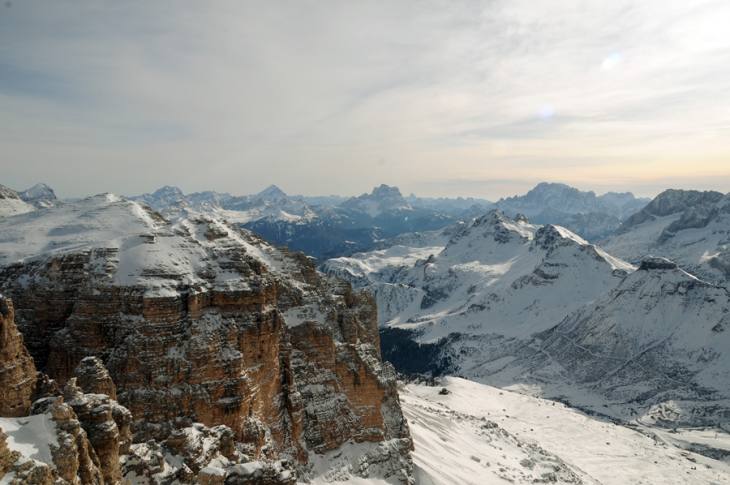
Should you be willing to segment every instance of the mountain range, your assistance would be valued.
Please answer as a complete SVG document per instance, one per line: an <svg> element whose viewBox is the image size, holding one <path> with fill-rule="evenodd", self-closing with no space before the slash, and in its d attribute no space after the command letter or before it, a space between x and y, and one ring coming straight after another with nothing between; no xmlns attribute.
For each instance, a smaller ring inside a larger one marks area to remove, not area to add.
<svg viewBox="0 0 730 485"><path fill-rule="evenodd" d="M175 187L164 187L152 193L133 197L169 217L174 217L182 210L214 213L218 216L253 231L275 244L304 252L319 259L372 249L383 240L400 234L442 228L477 207L489 207L489 202L476 199L420 199L413 196L406 199L396 187L381 185L366 194L350 198L289 196L276 186L271 186L257 194L246 196L233 196L229 194L213 192L202 192L185 195Z"/></svg>
<svg viewBox="0 0 730 485"><path fill-rule="evenodd" d="M619 256L630 259L636 259L650 255L665 256L675 261L688 271L711 281L722 282L730 279L730 194L684 190L667 190L660 194L640 211L629 218L605 242L606 248Z"/></svg>
<svg viewBox="0 0 730 485"><path fill-rule="evenodd" d="M722 257L729 226L724 222L726 196L716 193L666 191L625 222L606 242L607 249L623 242L625 260L559 226L532 224L522 215L512 219L498 210L448 231L413 240L412 246L397 245L376 251L331 259L321 269L371 291L378 302L384 356L405 373L457 374L473 380L564 401L585 410L623 421L635 419L663 426L707 426L724 422L729 412L726 339L729 322L727 275L714 259ZM692 275L689 270L701 270L713 280Z"/></svg>
<svg viewBox="0 0 730 485"><path fill-rule="evenodd" d="M728 476L730 396L729 196L718 192L668 190L645 202L627 193L597 195L560 184L540 184L525 195L489 203L480 199L422 199L385 185L353 198L289 196L274 185L255 195L239 196L210 191L187 194L170 186L131 199L105 193L79 200L58 200L50 187L40 184L22 192L0 187L0 383L6 391L0 398L0 473L19 483L223 483L286 484L348 480L352 483L480 483L482 477L515 483L657 483L722 483ZM594 458L619 462L621 471L608 473ZM396 370L411 383L397 386Z"/></svg>
<svg viewBox="0 0 730 485"><path fill-rule="evenodd" d="M648 203L649 199L637 198L629 192L621 193L611 192L598 196L592 191L585 192L564 184L542 182L524 195L501 199L494 205L508 215L513 216L521 214L538 224L555 224L563 226L590 240L597 240L609 235L618 228L623 221L641 209Z"/></svg>

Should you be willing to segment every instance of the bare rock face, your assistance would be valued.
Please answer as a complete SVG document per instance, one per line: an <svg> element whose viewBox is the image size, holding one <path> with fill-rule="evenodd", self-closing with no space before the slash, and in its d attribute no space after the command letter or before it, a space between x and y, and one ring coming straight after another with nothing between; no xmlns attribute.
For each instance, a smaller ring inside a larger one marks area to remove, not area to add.
<svg viewBox="0 0 730 485"><path fill-rule="evenodd" d="M0 364L3 389L1 417L16 418L2 424L23 435L22 441L31 440L40 449L48 446L49 454L46 458L34 459L9 448L5 431L0 427L0 476L12 484L121 484L120 455L128 452L131 444L131 414L106 394L85 394L76 384L76 378L69 379L63 390L63 396L58 395L58 387L47 376L36 373L35 366L14 324L12 301L2 298L0 302L1 327ZM79 365L77 372L91 391L102 391L115 395L115 389L107 371L98 359L87 358ZM31 397L34 393L38 399L30 405ZM37 430L45 430L44 435Z"/></svg>
<svg viewBox="0 0 730 485"><path fill-rule="evenodd" d="M53 463L55 467L54 473L62 483L77 484L104 484L104 476L101 463L72 407L64 401L63 397L48 397L35 402L32 411L34 415L49 414L55 423L57 447L52 447Z"/></svg>
<svg viewBox="0 0 730 485"><path fill-rule="evenodd" d="M113 400L116 400L116 387L108 371L104 366L101 360L96 357L85 357L76 368L75 373L77 384L85 393L94 394L104 394L108 396Z"/></svg>
<svg viewBox="0 0 730 485"><path fill-rule="evenodd" d="M33 360L24 345L22 336L18 331L14 321L14 311L12 301L0 296L0 390L0 416L13 417L26 415L30 408L32 396L35 388L36 372Z"/></svg>
<svg viewBox="0 0 730 485"><path fill-rule="evenodd" d="M121 479L120 458L120 450L122 446L129 447L129 436L123 437L119 426L115 420L115 413L117 418L122 420L122 426L125 426L128 434L132 415L105 394L84 394L76 384L76 378L72 378L66 384L63 390L65 402L71 407L81 423L98 458L100 468L105 483L118 483Z"/></svg>
<svg viewBox="0 0 730 485"><path fill-rule="evenodd" d="M9 241L26 238L25 245L0 242L0 287L16 300L18 324L40 369L65 386L63 395L82 423L97 453L106 481L119 479L111 470L121 459L123 475L153 477L173 468L180 483L200 481L234 483L288 483L316 454L334 450L348 442L377 444L391 441L401 455L384 458L398 464L404 482L409 480L410 435L400 410L392 367L381 363L375 305L369 297L353 293L349 285L322 277L309 259L272 248L260 239L215 220L196 216L172 224L139 204L106 195L42 211L11 226L0 226ZM185 431L202 425L217 443L221 458L200 459ZM129 453L102 444L126 440L112 401L115 391L120 404L130 410L133 438ZM176 467L163 466L166 454L182 457Z"/></svg>

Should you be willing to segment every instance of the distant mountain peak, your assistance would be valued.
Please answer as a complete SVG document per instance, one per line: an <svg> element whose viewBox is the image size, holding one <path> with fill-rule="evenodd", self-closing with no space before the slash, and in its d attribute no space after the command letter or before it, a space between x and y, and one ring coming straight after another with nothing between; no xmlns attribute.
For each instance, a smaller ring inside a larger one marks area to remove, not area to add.
<svg viewBox="0 0 730 485"><path fill-rule="evenodd" d="M58 203L57 197L53 189L45 183L38 183L24 191L17 193L22 200L31 204L38 208L45 208L53 206Z"/></svg>
<svg viewBox="0 0 730 485"><path fill-rule="evenodd" d="M372 189L371 196L376 197L401 198L403 198L402 194L397 186L389 186L385 184L382 184Z"/></svg>
<svg viewBox="0 0 730 485"><path fill-rule="evenodd" d="M167 195L177 195L182 196L184 195L183 191L179 188L175 186L165 185L156 190L152 194L156 196Z"/></svg>
<svg viewBox="0 0 730 485"><path fill-rule="evenodd" d="M563 183L549 182L541 182L525 194L501 199L495 205L511 217L524 213L534 223L545 224L550 223L566 227L584 237L595 240L614 230L625 220L642 209L649 200L637 198L632 193L608 193L598 196L594 191L583 191Z"/></svg>
<svg viewBox="0 0 730 485"><path fill-rule="evenodd" d="M272 184L257 194L255 196L259 198L272 199L284 198L288 195L276 185Z"/></svg>
<svg viewBox="0 0 730 485"><path fill-rule="evenodd" d="M353 209L367 213L372 217L376 217L384 212L404 210L412 210L412 206L408 202L402 195L400 191L397 187L381 184L373 189L369 194L365 193L357 197L353 197L344 202L341 206L349 209Z"/></svg>
<svg viewBox="0 0 730 485"><path fill-rule="evenodd" d="M51 196L56 199L55 191L48 185L44 183L38 183L20 193L28 196L37 198L43 196Z"/></svg>

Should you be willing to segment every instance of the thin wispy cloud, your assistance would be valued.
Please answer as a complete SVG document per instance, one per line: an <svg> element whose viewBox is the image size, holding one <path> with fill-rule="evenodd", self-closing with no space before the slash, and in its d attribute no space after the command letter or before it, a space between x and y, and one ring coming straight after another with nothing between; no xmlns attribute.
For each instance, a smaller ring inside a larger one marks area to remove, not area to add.
<svg viewBox="0 0 730 485"><path fill-rule="evenodd" d="M170 182L190 191L211 188L245 194L274 182L294 193L358 193L384 181L429 195L475 195L493 198L527 188L537 179L561 180L588 188L633 189L646 194L661 189L661 183L712 188L730 185L730 33L730 4L722 1L543 1L235 2L139 1L123 2L22 0L0 8L0 140L4 184L23 187L41 179L55 185L63 195L80 195L103 190L136 194ZM498 180L525 181L499 185Z"/></svg>

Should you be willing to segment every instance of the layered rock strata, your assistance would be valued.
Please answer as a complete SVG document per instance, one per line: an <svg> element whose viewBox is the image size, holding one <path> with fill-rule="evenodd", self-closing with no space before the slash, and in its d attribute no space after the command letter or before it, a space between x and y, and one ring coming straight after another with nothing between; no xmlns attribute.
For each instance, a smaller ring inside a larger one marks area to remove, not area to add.
<svg viewBox="0 0 730 485"><path fill-rule="evenodd" d="M25 415L29 412L33 393L35 389L36 371L34 363L23 342L23 337L18 331L14 321L14 311L12 301L0 295L0 390L0 416L12 417Z"/></svg>
<svg viewBox="0 0 730 485"><path fill-rule="evenodd" d="M312 455L334 450L348 442L379 444L388 440L401 455L387 458L399 463L396 472L403 481L410 480L408 451L411 446L407 426L400 412L393 370L381 362L374 302L367 296L353 293L348 285L321 276L308 258L274 249L256 237L209 218L193 217L172 224L138 204L111 196L101 196L66 205L16 220L7 239L46 239L41 247L0 244L0 287L16 300L16 318L39 368L65 387L63 393L78 415L92 423L109 417L89 415L83 405L76 406L76 386L88 393L117 394L120 403L130 411L134 444L122 468L140 477L159 474L148 457L164 450L183 457L179 481L217 480L220 474L232 483L245 483L246 475L236 464L251 462L261 463L254 476L286 476L288 468L306 471ZM237 453L210 469L180 444L180 433L198 426L226 436ZM101 462L113 464L119 455L113 451L99 453ZM99 406L113 408L106 400L93 400L92 410ZM31 234L41 226L44 234ZM87 430L93 444L95 433Z"/></svg>

